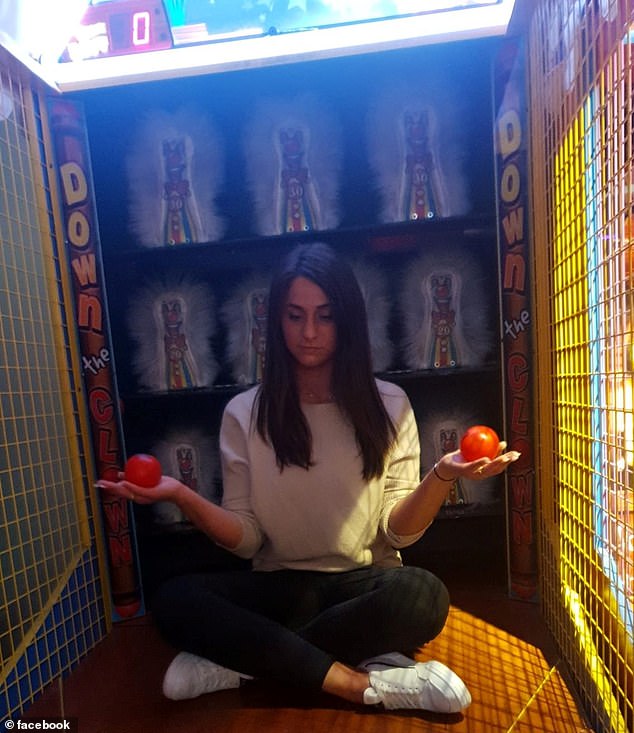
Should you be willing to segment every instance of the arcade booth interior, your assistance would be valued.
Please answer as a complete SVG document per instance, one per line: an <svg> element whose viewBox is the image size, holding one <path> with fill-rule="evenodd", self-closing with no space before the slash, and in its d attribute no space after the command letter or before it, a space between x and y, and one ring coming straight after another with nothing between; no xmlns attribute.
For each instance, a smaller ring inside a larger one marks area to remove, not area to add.
<svg viewBox="0 0 634 733"><path fill-rule="evenodd" d="M513 599L539 606L565 657L575 686L597 730L632 732L633 445L631 345L632 14L627 2L580 0L384 0L376 2L191 0L79 0L62 4L29 0L0 6L0 240L0 394L2 413L0 527L0 658L0 714L21 714L51 681L66 673L118 624L146 614L146 600L162 579L185 570L244 566L245 562L212 545L171 505L134 506L95 490L95 480L113 475L133 453L158 457L164 470L216 503L223 497L217 434L228 399L260 381L264 364L268 283L278 259L299 242L324 240L350 261L365 297L375 373L407 391L418 422L423 474L475 424L489 425L523 456L504 476L477 482L457 480L431 529L403 555L406 562L488 567Z"/></svg>

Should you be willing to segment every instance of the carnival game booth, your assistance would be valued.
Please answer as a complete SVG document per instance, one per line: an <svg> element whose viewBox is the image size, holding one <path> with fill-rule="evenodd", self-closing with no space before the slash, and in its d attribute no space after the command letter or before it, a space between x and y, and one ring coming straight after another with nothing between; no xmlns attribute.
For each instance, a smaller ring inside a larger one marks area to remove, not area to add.
<svg viewBox="0 0 634 733"><path fill-rule="evenodd" d="M1 20L0 127L4 197L0 217L3 245L6 364L0 364L7 395L3 410L7 440L2 471L4 512L0 527L4 595L0 600L3 713L22 711L49 681L69 670L116 622L145 613L145 597L162 578L186 568L223 567L239 561L211 545L169 506L133 507L97 492L93 482L122 468L127 455L153 453L168 472L216 502L222 495L217 442L221 410L232 395L257 383L262 375L268 279L277 260L296 243L320 238L350 259L366 299L376 374L405 388L415 409L421 437L421 473L429 469L442 454L455 449L469 424L492 425L522 456L505 477L486 482L456 481L434 526L405 556L406 562L489 564L515 599L538 600L534 372L533 254L530 203L527 42L507 33L514 4L508 0L428 3L340 3L211 3L114 0L39 10L51 22L46 36L34 32L26 3L10 4Z"/></svg>

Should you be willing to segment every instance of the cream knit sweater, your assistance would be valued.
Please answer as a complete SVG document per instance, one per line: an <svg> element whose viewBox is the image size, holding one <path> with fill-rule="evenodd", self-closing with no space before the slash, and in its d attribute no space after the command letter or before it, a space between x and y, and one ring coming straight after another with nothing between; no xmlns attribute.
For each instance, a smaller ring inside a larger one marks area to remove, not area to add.
<svg viewBox="0 0 634 733"><path fill-rule="evenodd" d="M257 434L251 412L258 388L253 388L234 397L226 406L222 421L220 436L223 476L223 506L240 517L244 531L242 542L232 551L241 557L252 558L254 569L267 571L288 568L322 571L344 571L372 564L387 567L402 564L398 549L411 544L423 534L396 536L388 528L389 514L394 504L418 485L420 470L420 451L416 421L408 398L401 387L377 379L378 388L387 410L397 429L397 441L387 461L383 477L366 482L362 476L362 464L352 429L335 404L302 404L313 438L313 466L308 470L294 466L278 469L273 449Z"/></svg>

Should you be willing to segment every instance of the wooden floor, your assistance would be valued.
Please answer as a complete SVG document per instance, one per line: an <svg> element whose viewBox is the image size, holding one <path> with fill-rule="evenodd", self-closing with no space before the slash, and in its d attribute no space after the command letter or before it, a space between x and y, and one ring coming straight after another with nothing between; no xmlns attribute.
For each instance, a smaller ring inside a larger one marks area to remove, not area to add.
<svg viewBox="0 0 634 733"><path fill-rule="evenodd" d="M449 665L465 680L474 700L464 714L448 715L404 711L388 712L351 705L326 695L301 693L256 680L237 690L219 692L188 701L174 702L161 697L160 687L163 673L175 652L160 639L149 616L116 624L110 636L100 643L63 683L53 683L24 715L77 717L80 733L196 733L391 733L452 731L456 733L576 733L591 731L565 682L565 672L541 618L538 605L509 599L500 575L483 568L481 573L463 572L443 577L453 595L449 620L443 632L418 655L421 660L435 658Z"/></svg>

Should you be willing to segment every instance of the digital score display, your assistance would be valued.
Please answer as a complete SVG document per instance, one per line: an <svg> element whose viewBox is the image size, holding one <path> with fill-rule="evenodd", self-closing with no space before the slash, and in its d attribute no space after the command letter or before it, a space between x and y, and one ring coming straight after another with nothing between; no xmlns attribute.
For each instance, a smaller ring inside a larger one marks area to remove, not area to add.
<svg viewBox="0 0 634 733"><path fill-rule="evenodd" d="M345 56L454 40L505 34L516 0L355 0L354 4L335 0L321 0L317 3L295 2L244 2L237 0L92 0L79 21L64 19L60 43L49 44L49 52L45 54L40 42L27 45L29 55L40 63L44 80L61 92L209 73L216 73L252 67ZM50 8L50 0L30 0L43 3ZM126 57L134 55L134 64Z"/></svg>
<svg viewBox="0 0 634 733"><path fill-rule="evenodd" d="M69 40L60 62L68 62L169 49L173 47L171 27L162 0L130 0L124 4L112 0L88 7L77 30Z"/></svg>

